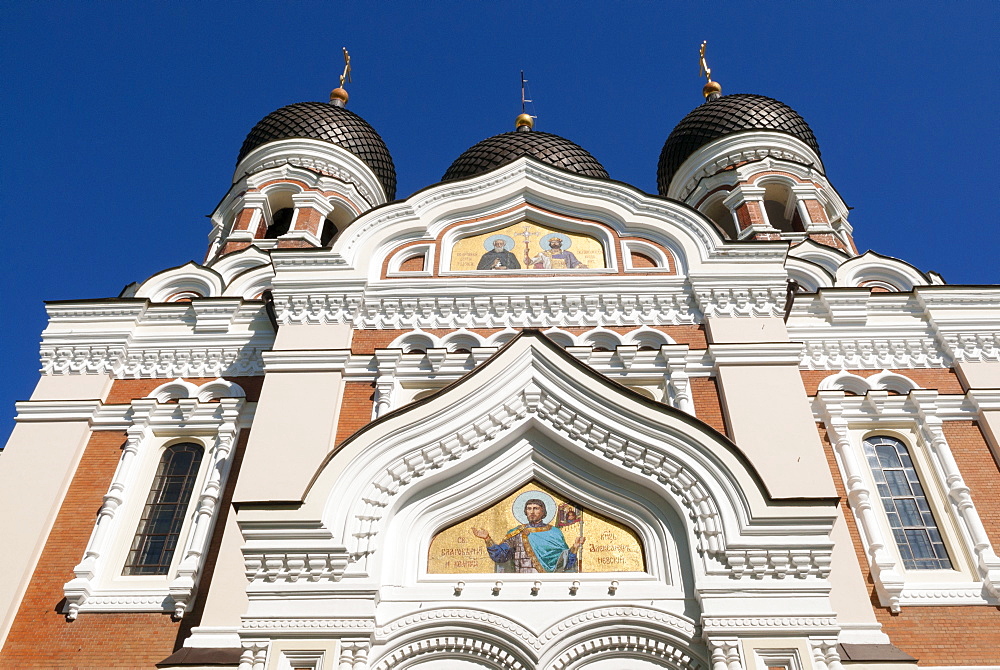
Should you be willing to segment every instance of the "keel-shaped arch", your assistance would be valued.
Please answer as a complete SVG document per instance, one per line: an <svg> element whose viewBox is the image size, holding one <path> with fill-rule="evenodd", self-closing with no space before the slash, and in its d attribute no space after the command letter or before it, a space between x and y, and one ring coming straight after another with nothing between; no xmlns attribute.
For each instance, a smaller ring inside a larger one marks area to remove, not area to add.
<svg viewBox="0 0 1000 670"><path fill-rule="evenodd" d="M835 515L834 501L820 498L813 502L773 500L747 458L726 438L697 419L634 394L586 368L535 331L527 331L481 367L442 392L384 416L352 437L328 458L311 483L298 516L317 519L345 549L346 575L372 576L379 568L378 554L386 549L391 522L421 491L448 488L460 472L516 473L520 484L530 475L581 482L600 480L602 472L614 473L609 479L642 484L632 488L656 492L646 504L674 508L689 543L689 556L696 574L814 577L824 578L829 570L830 541L827 533ZM608 505L595 495L590 502L609 512ZM637 530L650 534L651 520L640 524Z"/></svg>

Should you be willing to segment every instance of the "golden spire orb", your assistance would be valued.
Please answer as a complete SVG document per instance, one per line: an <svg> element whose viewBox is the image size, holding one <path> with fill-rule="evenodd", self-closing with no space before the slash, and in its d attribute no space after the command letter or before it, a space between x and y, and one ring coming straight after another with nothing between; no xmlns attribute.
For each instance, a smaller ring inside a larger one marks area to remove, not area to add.
<svg viewBox="0 0 1000 670"><path fill-rule="evenodd" d="M706 99L710 101L719 97L721 93L722 87L718 82L714 82L711 77L711 69L708 65L705 57L705 53L707 44L707 40L702 42L700 49L700 72L699 76L705 76L707 80L706 84L703 88L703 94Z"/></svg>
<svg viewBox="0 0 1000 670"><path fill-rule="evenodd" d="M350 55L346 47L342 47L345 65L342 73L339 78L340 85L330 93L330 103L341 107L345 106L349 98L349 96L344 86L345 82L352 82L351 74L352 70Z"/></svg>

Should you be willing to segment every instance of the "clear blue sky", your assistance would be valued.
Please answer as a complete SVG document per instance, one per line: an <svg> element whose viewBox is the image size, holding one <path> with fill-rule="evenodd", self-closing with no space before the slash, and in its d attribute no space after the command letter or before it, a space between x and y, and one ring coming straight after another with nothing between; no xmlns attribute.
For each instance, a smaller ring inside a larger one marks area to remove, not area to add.
<svg viewBox="0 0 1000 670"><path fill-rule="evenodd" d="M395 159L401 198L439 179L451 161L476 141L510 129L519 108L518 70L526 69L539 129L566 136L591 151L617 179L654 193L657 155L672 127L701 100L696 49L708 38L710 64L725 93L748 92L777 97L804 115L818 137L829 177L850 206L858 244L943 274L950 283L993 283L1000 280L997 188L1000 2L952 3L689 2L527 3L276 2L98 3L10 2L0 9L3 129L0 133L0 210L8 248L0 270L5 291L3 355L0 359L0 438L11 430L14 400L28 398L37 380L39 335L45 324L42 300L115 296L125 284L204 255L209 214L226 191L243 137L260 118L282 105L305 100L326 100L341 68L340 46L349 47L356 67L350 105L381 133Z"/></svg>

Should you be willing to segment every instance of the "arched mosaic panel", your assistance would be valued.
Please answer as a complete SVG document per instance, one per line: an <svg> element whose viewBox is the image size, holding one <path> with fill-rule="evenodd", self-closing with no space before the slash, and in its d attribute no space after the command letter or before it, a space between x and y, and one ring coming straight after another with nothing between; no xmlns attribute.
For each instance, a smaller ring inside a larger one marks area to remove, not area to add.
<svg viewBox="0 0 1000 670"><path fill-rule="evenodd" d="M645 572L643 547L636 533L625 526L581 506L569 498L533 481L522 487L491 507L437 533L431 542L428 558L428 574L516 573Z"/></svg>
<svg viewBox="0 0 1000 670"><path fill-rule="evenodd" d="M455 271L508 272L523 270L555 270L602 269L607 267L604 248L596 238L576 233L569 233L528 221L523 221L502 229L460 239L454 243L451 253L450 270Z"/></svg>

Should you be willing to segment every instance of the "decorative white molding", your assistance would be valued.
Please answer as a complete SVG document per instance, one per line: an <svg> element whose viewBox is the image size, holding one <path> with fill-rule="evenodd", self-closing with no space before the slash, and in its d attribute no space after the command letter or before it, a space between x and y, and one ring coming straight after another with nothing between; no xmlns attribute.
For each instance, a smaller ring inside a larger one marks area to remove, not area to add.
<svg viewBox="0 0 1000 670"><path fill-rule="evenodd" d="M722 559L728 567L732 578L739 579L746 577L753 579L761 579L765 576L780 580L789 577L803 579L809 576L816 576L822 579L828 578L831 568L832 555L830 549L814 550L751 549L753 550L726 550Z"/></svg>
<svg viewBox="0 0 1000 670"><path fill-rule="evenodd" d="M839 630L839 625L835 616L750 616L734 617L702 616L702 634L709 635L744 635L748 633L759 636L772 634L787 635L790 631L810 635Z"/></svg>
<svg viewBox="0 0 1000 670"><path fill-rule="evenodd" d="M376 632L376 625L374 619L366 618L296 618L292 617L272 618L258 618L244 617L241 621L241 628L245 631L251 631L258 633L263 631L272 632L332 633L345 632L351 634Z"/></svg>
<svg viewBox="0 0 1000 670"><path fill-rule="evenodd" d="M426 654L432 654L450 657L461 657L465 656L476 659L477 663L494 670L529 670L534 667L531 663L514 655L507 650L489 641L482 636L459 635L429 637L404 645L385 656L372 666L372 670L391 670L405 662ZM355 665L346 667L359 668L355 660Z"/></svg>
<svg viewBox="0 0 1000 670"><path fill-rule="evenodd" d="M332 582L340 580L349 562L350 557L345 547L335 545L325 551L321 548L290 551L259 549L251 545L244 549L245 574L249 582L275 583L318 582Z"/></svg>
<svg viewBox="0 0 1000 670"><path fill-rule="evenodd" d="M686 201L715 186L714 179L707 189L704 183L714 177L741 182L750 180L755 174L776 169L792 173L802 179L827 183L823 173L823 165L818 155L802 141L785 133L759 130L723 136L700 148L684 161L672 178L667 196ZM726 168L735 165L741 166L736 174L718 176Z"/></svg>
<svg viewBox="0 0 1000 670"><path fill-rule="evenodd" d="M343 534L352 559L362 571L379 543L387 508L393 506L393 499L421 477L430 476L436 469L453 467L480 449L529 422L538 422L579 447L653 481L674 499L689 521L693 544L706 561L705 571L732 579L803 577L826 579L831 548L828 538L812 534L808 539L780 522L774 533L787 536L780 546L763 545L749 538L737 539L741 532L734 527L729 538L723 529L727 522L717 509L720 494L709 491L718 482L701 470L706 464L690 460L694 454L672 432L652 431L648 408L613 409L610 397L603 398L608 407L597 408L590 403L580 405L564 392L558 395L550 390L568 384L575 372L561 360L531 367L529 349L538 346L528 337L520 347L512 345L501 354L516 359L495 358L490 362L505 371L494 383L504 384L503 375L540 374L538 382L526 377L519 389L501 394L490 390L491 405L480 405L475 421L464 420L449 427L427 428L407 417L407 431L397 432L379 449L396 449L363 466L364 470L341 474L352 479L351 506L338 506L337 515L348 515L341 521L327 521L338 527L346 523ZM537 370L553 371L561 377L554 387ZM642 418L629 419L632 411L642 413ZM436 416L452 416L438 408ZM733 476L718 474L719 479Z"/></svg>
<svg viewBox="0 0 1000 670"><path fill-rule="evenodd" d="M263 182L278 179L297 178L320 190L346 191L355 197L360 196L369 209L387 201L381 184L367 164L349 152L333 144L317 140L299 138L271 142L259 147L246 156L235 169L234 183L238 183L242 176L246 175L247 185L257 187Z"/></svg>
<svg viewBox="0 0 1000 670"><path fill-rule="evenodd" d="M550 640L552 636L542 639L520 624L504 616L487 611L475 609L443 608L426 610L399 618L375 629L377 640L388 641L398 634L427 624L440 625L469 624L478 626L485 625L492 629L499 630L522 641L527 645L537 650Z"/></svg>
<svg viewBox="0 0 1000 670"><path fill-rule="evenodd" d="M132 401L126 444L98 516L82 560L74 569L75 578L65 584L66 616L72 620L85 611L172 611L176 618L182 617L195 592L219 501L228 473L244 400L242 389L221 378L198 387L178 379L160 386L149 397ZM202 466L203 476L198 494L189 504L189 515L176 552L177 563L170 573L161 577L134 579L120 577L122 565L113 558L120 547L131 543L135 528L125 528L120 509L143 505L147 499L141 476L144 465L159 459L163 435L188 436L209 443Z"/></svg>
<svg viewBox="0 0 1000 670"><path fill-rule="evenodd" d="M347 323L365 329L434 329L530 327L629 326L694 324L699 316L687 295L679 289L669 292L635 294L625 293L556 293L546 286L537 286L535 294L509 294L501 296L455 296L455 287L432 284L425 281L421 290L425 297L372 297L362 299L359 295L289 294L276 290L275 303L279 324L314 324Z"/></svg>
<svg viewBox="0 0 1000 670"><path fill-rule="evenodd" d="M784 343L717 344L711 344L708 348L708 354L716 368L721 365L798 365L802 357L803 346L799 342Z"/></svg>
<svg viewBox="0 0 1000 670"><path fill-rule="evenodd" d="M49 375L76 374L106 374L118 379L236 376L257 376L263 373L262 353L268 348L265 344L240 346L144 347L129 346L113 347L84 345L80 346L47 346L43 344L41 351L42 374Z"/></svg>
<svg viewBox="0 0 1000 670"><path fill-rule="evenodd" d="M360 361L363 356L353 355L349 349L334 349L330 350L310 350L268 351L262 352L263 370L264 374L280 372L301 372L305 371L314 372L344 371L354 361ZM370 361L371 355L363 357Z"/></svg>
<svg viewBox="0 0 1000 670"><path fill-rule="evenodd" d="M890 398L886 391L869 391L865 397L846 397L843 390L820 390L813 404L814 413L825 426L835 449L845 482L849 503L858 521L869 558L872 576L882 604L897 613L903 605L939 604L943 599L955 604L1000 604L1000 562L986 534L980 518L952 454L941 425L944 418L968 418L975 410L973 401L964 401L962 409L967 415L956 417L954 408L949 409L935 390L912 389L907 396ZM969 551L976 559L976 569L981 582L978 586L967 584L968 577L956 571L953 580L940 583L917 582L903 566L894 541L880 521L883 511L876 492L871 490L863 456L851 433L851 429L896 429L902 421L911 426L921 436L948 498L947 505L952 517L964 529L953 541L966 543Z"/></svg>
<svg viewBox="0 0 1000 670"><path fill-rule="evenodd" d="M728 282L726 286L708 286L703 283L695 284L695 297L698 309L704 317L766 317L781 316L785 301L786 291L784 279L769 286L757 286L737 280Z"/></svg>
<svg viewBox="0 0 1000 670"><path fill-rule="evenodd" d="M916 369L948 367L948 357L930 337L861 337L850 335L839 337L825 337L821 339L807 335L797 328L790 336L794 339L805 339L805 348L800 367L807 370L880 369Z"/></svg>
<svg viewBox="0 0 1000 670"><path fill-rule="evenodd" d="M638 657L645 659L656 659L663 667L675 670L701 670L706 667L691 651L664 639L642 634L623 634L621 635L608 635L589 639L576 645L559 656L548 667L554 670L561 670L577 667L580 662L590 656L599 655L602 659Z"/></svg>

